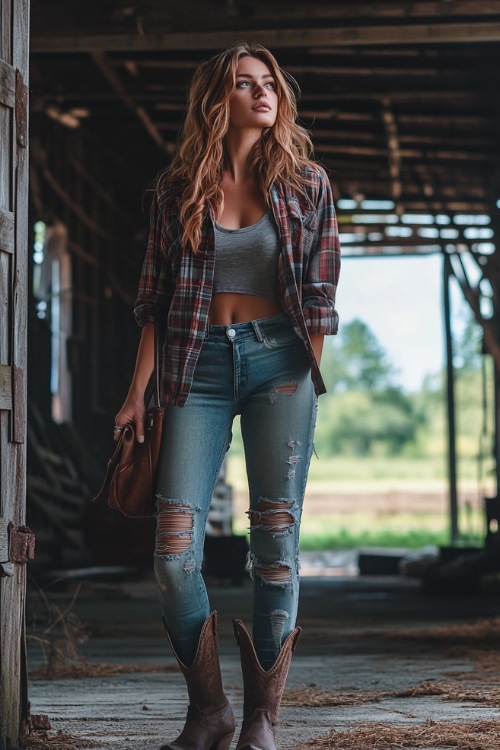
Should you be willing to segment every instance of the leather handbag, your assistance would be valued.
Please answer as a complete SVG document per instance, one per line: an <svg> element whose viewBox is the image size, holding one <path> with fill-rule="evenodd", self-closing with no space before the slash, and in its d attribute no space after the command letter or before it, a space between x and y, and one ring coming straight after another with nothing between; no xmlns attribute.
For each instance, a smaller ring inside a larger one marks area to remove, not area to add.
<svg viewBox="0 0 500 750"><path fill-rule="evenodd" d="M160 405L160 365L159 340L157 327L155 323L154 371L147 389L145 399L147 407L144 442L138 444L134 425L130 422L124 426L114 451L108 463L105 478L101 488L92 501L106 499L109 507L120 512L127 517L134 518L152 516L155 511L154 496L156 472L161 444L164 410ZM148 407L151 401L151 390L153 390L153 405Z"/></svg>

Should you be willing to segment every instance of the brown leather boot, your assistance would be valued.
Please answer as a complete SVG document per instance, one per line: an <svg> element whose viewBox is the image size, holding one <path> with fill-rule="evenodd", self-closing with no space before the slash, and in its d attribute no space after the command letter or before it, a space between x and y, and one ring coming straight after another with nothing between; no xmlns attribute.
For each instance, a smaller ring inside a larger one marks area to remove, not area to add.
<svg viewBox="0 0 500 750"><path fill-rule="evenodd" d="M189 705L185 725L180 735L172 743L161 746L160 750L228 750L235 731L234 715L223 689L218 650L217 631L217 613L213 611L202 627L195 659L190 667L186 667L180 660L176 653L166 626L165 627L171 648L178 662L186 682L189 696Z"/></svg>
<svg viewBox="0 0 500 750"><path fill-rule="evenodd" d="M236 638L239 644L244 687L244 699L243 724L236 750L276 750L274 725L277 723L279 710L292 655L301 633L301 628L295 628L286 639L274 664L267 672L261 667L249 633L242 621L235 618L233 622Z"/></svg>

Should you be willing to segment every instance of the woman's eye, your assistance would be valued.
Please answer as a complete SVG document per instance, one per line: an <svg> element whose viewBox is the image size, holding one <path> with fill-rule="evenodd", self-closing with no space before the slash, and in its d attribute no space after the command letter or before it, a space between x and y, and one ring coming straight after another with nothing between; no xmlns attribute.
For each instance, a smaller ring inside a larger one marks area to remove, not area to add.
<svg viewBox="0 0 500 750"><path fill-rule="evenodd" d="M271 89L274 90L275 88L275 83L273 82L267 82L269 83L265 84L266 87Z"/></svg>
<svg viewBox="0 0 500 750"><path fill-rule="evenodd" d="M236 84L236 88L241 88L246 87L250 84L249 83L248 81L241 81L237 83Z"/></svg>

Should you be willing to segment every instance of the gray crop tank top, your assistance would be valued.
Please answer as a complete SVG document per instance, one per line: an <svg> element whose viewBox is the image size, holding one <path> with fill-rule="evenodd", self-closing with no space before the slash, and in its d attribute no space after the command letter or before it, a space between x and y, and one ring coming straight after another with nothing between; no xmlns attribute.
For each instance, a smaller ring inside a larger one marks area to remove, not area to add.
<svg viewBox="0 0 500 750"><path fill-rule="evenodd" d="M270 214L266 213L256 224L238 229L227 229L215 222L215 265L213 293L224 292L254 295L277 301L276 285L280 245L278 229Z"/></svg>

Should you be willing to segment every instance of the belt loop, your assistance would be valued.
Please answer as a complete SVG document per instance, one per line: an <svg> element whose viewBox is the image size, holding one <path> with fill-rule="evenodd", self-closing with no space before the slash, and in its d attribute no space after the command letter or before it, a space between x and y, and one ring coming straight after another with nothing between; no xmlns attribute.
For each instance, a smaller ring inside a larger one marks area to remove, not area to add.
<svg viewBox="0 0 500 750"><path fill-rule="evenodd" d="M252 320L252 323L257 340L261 343L264 341L264 337L261 331L260 330L257 320Z"/></svg>

